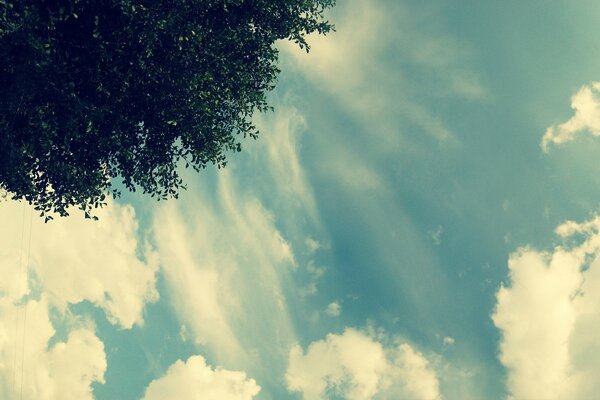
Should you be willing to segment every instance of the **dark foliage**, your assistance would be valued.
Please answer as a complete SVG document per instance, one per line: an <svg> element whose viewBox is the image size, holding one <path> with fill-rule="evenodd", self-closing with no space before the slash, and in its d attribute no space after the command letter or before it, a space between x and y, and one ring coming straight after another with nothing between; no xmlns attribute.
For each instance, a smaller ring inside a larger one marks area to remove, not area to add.
<svg viewBox="0 0 600 400"><path fill-rule="evenodd" d="M162 198L176 196L183 183L177 172L177 165L183 163L198 170L210 164L225 166L227 151L240 151L240 138L258 135L250 119L254 111L267 111L266 93L274 87L277 74L275 42L280 39L290 39L308 50L305 36L311 32L328 33L332 28L322 15L336 0L0 0L0 187L12 197L29 201L48 219L53 212L67 216L67 207L78 206L89 216L92 208L103 205L107 194L119 194L112 182L117 177L128 190L137 190Z"/></svg>

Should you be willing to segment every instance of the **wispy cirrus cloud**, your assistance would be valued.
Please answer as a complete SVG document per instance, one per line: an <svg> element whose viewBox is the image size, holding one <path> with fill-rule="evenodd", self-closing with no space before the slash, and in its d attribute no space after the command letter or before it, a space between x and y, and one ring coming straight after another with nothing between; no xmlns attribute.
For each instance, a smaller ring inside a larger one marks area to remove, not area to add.
<svg viewBox="0 0 600 400"><path fill-rule="evenodd" d="M274 225L272 216L255 198L240 196L229 173L225 171L218 176L218 203L211 203L210 199L196 199L188 205L193 208L193 215L171 203L159 210L154 221L154 232L163 270L171 292L176 311L192 331L196 342L211 347L221 362L244 364L248 362L244 345L248 338L248 329L261 329L256 325L258 317L264 324L276 326L288 334L291 328L287 319L285 299L281 287L283 276L290 272L294 264L294 258L290 245ZM255 303L257 315L249 315L246 308Z"/></svg>
<svg viewBox="0 0 600 400"><path fill-rule="evenodd" d="M257 117L257 124L262 130L261 140L247 145L247 156L230 163L227 169L200 177L202 189L186 194L177 202L168 202L158 209L153 218L153 232L162 268L175 311L188 329L187 335L203 350L209 360L230 369L241 369L247 371L260 382L282 379L273 370L283 369L287 359L287 350L297 338L290 313L290 302L299 291L294 282L296 273L310 274L305 265L321 245L318 238L319 214L310 183L305 175L300 156L300 140L305 123L301 114L284 101L274 114Z"/></svg>
<svg viewBox="0 0 600 400"><path fill-rule="evenodd" d="M273 101L276 112L268 114L257 114L253 120L262 133L258 142L246 147L256 168L264 168L265 173L261 175L265 192L276 187L278 201L274 205L287 208L289 213L300 210L308 216L313 222L318 223L319 216L315 202L313 190L307 178L300 159L301 144L307 125L305 118L299 110L291 104L291 100L285 97L282 99L274 98Z"/></svg>
<svg viewBox="0 0 600 400"><path fill-rule="evenodd" d="M311 50L309 55L287 42L282 45L283 52L294 61L289 63L290 68L296 68L309 80L333 94L338 101L365 120L384 145L397 144L402 123L410 122L439 140L450 140L453 135L433 111L425 106L419 99L452 96L468 99L482 99L488 95L476 73L465 66L464 60L468 58L468 50L447 32L437 31L430 22L435 18L417 7L412 8L399 3L390 4L379 0L359 1L355 0L338 5L331 17L336 26L336 31L325 37L315 35L310 38ZM423 71L423 80L415 81L415 71Z"/></svg>

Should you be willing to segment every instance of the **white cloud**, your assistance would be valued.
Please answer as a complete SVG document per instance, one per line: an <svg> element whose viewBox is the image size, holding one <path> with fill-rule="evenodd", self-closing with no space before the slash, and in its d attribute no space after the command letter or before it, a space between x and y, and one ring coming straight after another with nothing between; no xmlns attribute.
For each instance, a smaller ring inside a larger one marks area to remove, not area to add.
<svg viewBox="0 0 600 400"><path fill-rule="evenodd" d="M286 379L288 390L302 393L304 400L315 400L335 395L351 400L376 399L440 399L438 379L426 358L406 343L400 343L394 346L387 347L373 337L349 327L342 335L329 334L326 339L311 343L305 354L300 346L296 345L290 351Z"/></svg>
<svg viewBox="0 0 600 400"><path fill-rule="evenodd" d="M466 51L446 32L436 32L431 22L436 17L420 12L416 6L414 10L401 3L390 4L375 0L355 0L336 5L330 18L336 26L336 31L326 36L310 35L311 52L307 54L292 43L285 42L281 48L292 61L288 67L295 67L322 88L333 94L353 113L357 113L368 121L371 135L374 126L377 133L385 133L377 138L385 147L397 140L397 126L384 122L401 115L403 119L419 126L436 138L442 140L450 138L451 134L432 112L414 100L426 94L433 97L448 95L470 98L480 98L485 96L485 92L475 76L460 64L467 58ZM398 63L381 61L403 59L402 65L413 67L426 72L427 78L415 83L405 78L405 72Z"/></svg>
<svg viewBox="0 0 600 400"><path fill-rule="evenodd" d="M508 369L508 389L515 398L564 399L592 399L600 388L600 340L594 333L600 329L600 313L597 306L600 300L600 217L580 224L569 221L557 228L557 235L576 242L576 233L583 237L583 242L556 247L552 252L542 252L529 248L523 248L512 254L509 261L510 285L499 289L497 296L497 307L491 318L502 333L500 348L500 360Z"/></svg>
<svg viewBox="0 0 600 400"><path fill-rule="evenodd" d="M188 330L185 324L182 324L180 327L179 333L179 337L182 342L187 342L188 340L188 334L189 336Z"/></svg>
<svg viewBox="0 0 600 400"><path fill-rule="evenodd" d="M508 386L511 392L518 398L564 398L568 381L569 360L568 355L568 340L575 318L575 312L571 299L580 284L580 261L559 250L555 255L551 256L527 249L523 249L510 257L509 265L512 284L510 288L502 287L497 294L497 308L493 316L494 323L503 333L500 360L509 369Z"/></svg>
<svg viewBox="0 0 600 400"><path fill-rule="evenodd" d="M211 359L227 368L245 370L261 381L280 379L272 371L283 370L287 361L287 350L295 340L295 332L288 310L288 293L296 293L293 289L295 276L306 272L297 265L305 265L311 251L316 251L321 244L313 238L313 228L318 231L320 221L311 186L301 163L301 140L305 127L304 117L284 99L275 101L276 113L256 116L254 121L261 131L261 139L246 145L247 151L231 162L226 169L206 174L189 182L198 182L198 187L193 187L176 202L167 202L154 214L153 231L167 286L178 316L188 329L185 337L203 345ZM291 242L308 245L308 252L300 252L301 260L297 261Z"/></svg>
<svg viewBox="0 0 600 400"><path fill-rule="evenodd" d="M151 248L138 249L137 222L133 208L112 203L98 213L100 222L85 220L77 212L65 219L57 219L45 225L28 206L10 201L0 203L0 277L0 385L0 398L12 398L16 394L26 400L92 400L92 383L103 383L107 366L103 343L96 337L93 324L69 312L66 306L87 300L104 310L110 321L125 328L143 322L142 314L145 303L156 299L155 282L156 261ZM139 249L145 254L145 261L138 256ZM54 314L53 323L49 317Z"/></svg>
<svg viewBox="0 0 600 400"><path fill-rule="evenodd" d="M341 312L341 305L337 302L331 302L327 307L325 311L327 315L334 317L340 316Z"/></svg>
<svg viewBox="0 0 600 400"><path fill-rule="evenodd" d="M185 362L179 360L170 366L165 376L151 382L146 390L143 400L185 399L190 400L250 400L259 393L260 388L253 379L248 379L245 372L224 370L220 368L214 369L207 365L203 357L199 356L192 356Z"/></svg>
<svg viewBox="0 0 600 400"><path fill-rule="evenodd" d="M104 383L104 373L107 367L103 344L90 329L79 329L70 332L67 342L60 342L51 347L47 356L47 365L48 377L39 383L46 386L51 380L52 384L45 387L47 391L52 390L51 394L36 398L74 400L93 399L91 384L92 382ZM37 363L35 359L32 354L31 363Z"/></svg>
<svg viewBox="0 0 600 400"><path fill-rule="evenodd" d="M289 106L289 100L285 99L280 102L274 101L275 113L269 114L257 114L253 120L260 130L262 136L255 146L247 146L254 157L254 161L258 163L266 161L268 172L263 178L271 177L275 184L269 184L268 191L276 187L278 192L276 199L286 200L278 206L292 206L303 210L311 218L316 221L318 217L313 193L300 162L300 140L306 127L306 122L304 117L295 107Z"/></svg>
<svg viewBox="0 0 600 400"><path fill-rule="evenodd" d="M249 365L260 361L250 359L256 354L247 350L249 346L260 346L261 355L269 356L269 352L277 352L278 346L287 347L289 340L293 340L294 335L287 311L287 304L283 288L296 264L292 248L277 228L273 217L254 196L242 194L227 169L217 174L218 187L216 201L199 193L187 202L168 202L155 213L153 230L166 280L176 310L196 342L208 345L219 364L245 368Z"/></svg>
<svg viewBox="0 0 600 400"><path fill-rule="evenodd" d="M143 320L143 309L146 302L155 301L158 297L155 287L155 274L158 267L156 256L149 246L141 248L137 236L138 225L134 210L131 206L112 203L97 212L100 221L85 220L78 212L67 218L57 219L46 224L34 214L31 226L31 246L30 251L31 267L39 280L52 306L65 310L66 305L88 300L105 311L110 321L128 329L135 323L141 324ZM0 220L4 222L0 234L0 241L11 254L12 263L26 243L19 243L14 233L19 232L22 226L26 226L25 239L29 236L29 220L23 222L22 215L30 216L29 207L23 212L20 203L9 202L0 204ZM144 260L139 257L138 250L144 255Z"/></svg>
<svg viewBox="0 0 600 400"><path fill-rule="evenodd" d="M321 243L315 239L311 237L307 237L305 240L305 244L311 254L312 254L318 251L321 247Z"/></svg>
<svg viewBox="0 0 600 400"><path fill-rule="evenodd" d="M600 99L597 94L600 90L600 83L596 82L590 84L582 87L571 97L571 107L574 111L574 115L567 121L558 125L549 127L544 134L541 144L543 151L548 152L550 144L559 145L574 140L577 135L586 130L594 136L600 136Z"/></svg>
<svg viewBox="0 0 600 400"><path fill-rule="evenodd" d="M317 266L313 260L309 260L306 266L306 270L308 279L308 283L303 287L300 288L299 291L300 296L305 297L314 295L318 293L317 284L319 280L323 277L327 270L324 266Z"/></svg>
<svg viewBox="0 0 600 400"><path fill-rule="evenodd" d="M402 343L393 350L392 366L386 383L391 386L385 388L380 398L391 399L440 399L439 382L435 372L431 368L427 359L419 352L415 350L407 343Z"/></svg>
<svg viewBox="0 0 600 400"><path fill-rule="evenodd" d="M103 344L95 335L92 327L81 326L71 328L66 340L50 344L50 340L56 333L49 316L51 307L46 297L42 296L39 300L30 299L26 300L19 296L0 296L0 398L22 398L26 400L92 400L92 382L103 383L106 361ZM0 270L5 271L16 266L0 263ZM25 291L29 291L30 287L24 285Z"/></svg>

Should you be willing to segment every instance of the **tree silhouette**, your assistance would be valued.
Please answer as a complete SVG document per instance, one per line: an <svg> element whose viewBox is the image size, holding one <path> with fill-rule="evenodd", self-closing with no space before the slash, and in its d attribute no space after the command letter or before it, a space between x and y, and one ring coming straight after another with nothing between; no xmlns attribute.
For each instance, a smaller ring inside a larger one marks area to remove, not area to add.
<svg viewBox="0 0 600 400"><path fill-rule="evenodd" d="M175 197L184 184L177 171L180 164L199 170L210 164L224 167L228 151L241 151L241 137L256 138L258 132L250 120L254 112L267 110L266 93L273 89L278 72L275 41L289 39L308 51L306 36L311 33L325 34L333 29L323 14L336 0L0 0L0 186L14 199L26 199L48 220L55 213L68 216L68 207L77 206L89 216L92 209L105 204L107 194L119 195L113 179L118 178L128 190L139 190L159 198Z"/></svg>

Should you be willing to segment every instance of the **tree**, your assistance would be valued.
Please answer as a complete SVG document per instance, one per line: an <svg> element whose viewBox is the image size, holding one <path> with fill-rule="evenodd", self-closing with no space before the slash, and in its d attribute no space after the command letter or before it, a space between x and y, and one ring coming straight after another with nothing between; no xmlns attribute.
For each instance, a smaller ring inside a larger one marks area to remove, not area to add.
<svg viewBox="0 0 600 400"><path fill-rule="evenodd" d="M241 151L241 137L257 138L258 132L250 120L253 112L269 110L265 94L274 88L278 72L276 40L289 39L308 51L306 36L311 33L325 34L333 28L323 14L336 0L0 0L0 186L14 199L26 199L48 220L55 213L68 216L68 207L77 206L89 216L92 209L104 205L107 194L119 195L113 180L118 178L127 190L139 190L159 198L176 197L179 189L186 187L176 169L181 164L200 170L210 164L225 166L227 151Z"/></svg>

